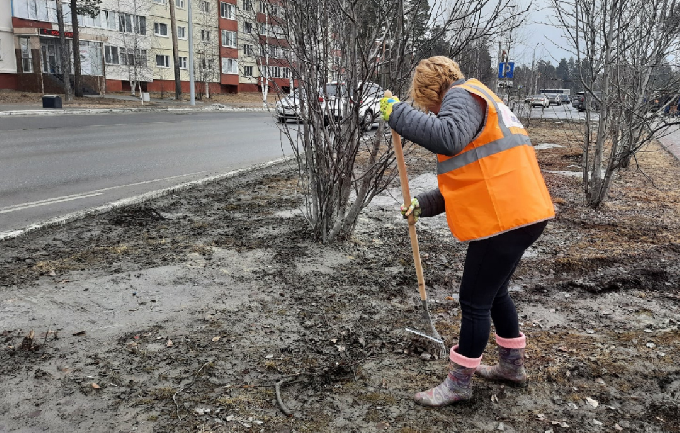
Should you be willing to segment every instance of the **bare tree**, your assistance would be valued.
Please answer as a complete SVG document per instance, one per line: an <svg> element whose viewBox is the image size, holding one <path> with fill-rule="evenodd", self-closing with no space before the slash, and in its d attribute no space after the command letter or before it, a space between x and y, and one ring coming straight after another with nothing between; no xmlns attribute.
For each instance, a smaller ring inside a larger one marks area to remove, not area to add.
<svg viewBox="0 0 680 433"><path fill-rule="evenodd" d="M581 68L580 79L585 90L586 121L584 127L583 162L584 192L588 206L597 208L605 201L614 175L627 166L638 151L677 122L664 115L664 108L677 103L679 82L677 78L667 77L663 80L653 80L672 53L677 55L680 32L680 3L675 0L551 0L560 24L569 38ZM663 103L654 105L659 98ZM593 116L594 108L600 112Z"/></svg>
<svg viewBox="0 0 680 433"><path fill-rule="evenodd" d="M318 0L311 2L288 1L283 3L280 38L289 47L288 58L294 79L298 81L301 98L300 109L303 125L293 130L283 123L282 128L298 158L300 179L305 199L304 214L318 239L324 242L347 238L351 235L361 210L390 183L394 176L394 156L390 146L384 146L385 136L382 121L375 136L367 136L364 132L366 124L360 113L366 113L368 96L366 92L376 88L370 82L381 84L402 98L406 98L412 70L428 47L446 38L452 56L458 56L470 42L492 35L494 26L508 5L506 0L407 1L379 0L359 1L341 0ZM421 32L417 31L418 26L426 28Z"/></svg>
<svg viewBox="0 0 680 433"><path fill-rule="evenodd" d="M74 84L75 96L82 97L83 93L81 74L80 43L79 36L79 16L86 15L93 17L99 14L99 6L102 0L70 0L71 20L72 20L73 40L74 66Z"/></svg>
<svg viewBox="0 0 680 433"><path fill-rule="evenodd" d="M181 82L180 71L179 56L178 45L177 26L175 4L175 0L169 0L170 13L171 23L170 22L173 48L173 65L175 84L175 99L180 101L181 95Z"/></svg>
<svg viewBox="0 0 680 433"><path fill-rule="evenodd" d="M127 73L131 94L136 95L137 90L141 91L141 82L152 80L152 72L148 65L149 60L150 44L149 31L146 19L149 13L149 3L142 0L118 0L118 33L110 39L110 42L122 44L120 55L120 67Z"/></svg>
<svg viewBox="0 0 680 433"><path fill-rule="evenodd" d="M64 18L63 13L62 0L55 0L56 4L56 10L60 41L61 57L60 55L61 68L63 76L64 86L65 100L70 101L74 98L70 84L70 53L69 46L66 41Z"/></svg>
<svg viewBox="0 0 680 433"><path fill-rule="evenodd" d="M198 0L198 13L194 15L194 20L198 25L194 26L195 35L194 39L194 46L196 55L195 60L195 67L197 74L198 81L203 83L203 90L198 92L199 96L208 98L210 97L209 86L210 82L214 82L219 76L219 39L217 21L217 15L214 9L215 5L213 2L205 0Z"/></svg>

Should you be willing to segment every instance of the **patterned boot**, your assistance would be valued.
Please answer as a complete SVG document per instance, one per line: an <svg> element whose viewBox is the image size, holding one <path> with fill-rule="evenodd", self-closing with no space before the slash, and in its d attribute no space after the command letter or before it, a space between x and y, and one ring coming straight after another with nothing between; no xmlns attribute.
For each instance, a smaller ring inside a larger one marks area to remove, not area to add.
<svg viewBox="0 0 680 433"><path fill-rule="evenodd" d="M448 405L461 400L467 400L471 398L472 394L472 390L470 382L475 370L479 365L481 361L481 357L477 358L468 358L461 355L457 352L458 346L456 345L450 350L450 357L449 372L445 380L439 385L426 391L415 394L414 399L416 403L426 406L431 406L436 407Z"/></svg>
<svg viewBox="0 0 680 433"><path fill-rule="evenodd" d="M519 385L525 385L527 381L527 377L524 365L524 358L526 343L526 339L524 334L520 332L520 337L508 339L500 337L496 334L496 341L498 345L499 362L496 366L479 365L476 370L476 374L486 379L510 382Z"/></svg>

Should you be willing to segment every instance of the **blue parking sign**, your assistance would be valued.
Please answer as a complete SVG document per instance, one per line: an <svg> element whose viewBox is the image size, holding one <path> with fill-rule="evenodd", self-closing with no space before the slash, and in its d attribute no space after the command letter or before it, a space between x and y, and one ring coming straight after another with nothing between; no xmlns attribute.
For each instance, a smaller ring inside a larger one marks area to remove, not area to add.
<svg viewBox="0 0 680 433"><path fill-rule="evenodd" d="M514 62L501 62L503 63L499 63L498 76L498 78L504 78L513 79L514 71Z"/></svg>

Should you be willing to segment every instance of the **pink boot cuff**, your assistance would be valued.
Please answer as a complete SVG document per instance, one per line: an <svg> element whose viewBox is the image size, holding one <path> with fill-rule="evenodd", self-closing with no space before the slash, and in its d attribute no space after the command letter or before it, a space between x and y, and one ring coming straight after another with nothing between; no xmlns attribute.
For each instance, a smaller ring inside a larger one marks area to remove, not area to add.
<svg viewBox="0 0 680 433"><path fill-rule="evenodd" d="M520 332L520 337L514 338L503 338L497 335L496 336L496 341L498 345L504 348L511 349L522 349L526 347L526 338L524 334Z"/></svg>
<svg viewBox="0 0 680 433"><path fill-rule="evenodd" d="M459 346L457 345L452 347L450 351L450 360L455 363L466 368L475 368L479 366L481 362L482 357L476 358L469 358L462 355L457 352Z"/></svg>

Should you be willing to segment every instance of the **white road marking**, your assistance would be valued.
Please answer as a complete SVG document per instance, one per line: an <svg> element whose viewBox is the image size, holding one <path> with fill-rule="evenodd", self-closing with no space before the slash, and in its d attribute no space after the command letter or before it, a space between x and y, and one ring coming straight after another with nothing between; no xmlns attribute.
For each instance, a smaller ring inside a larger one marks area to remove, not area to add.
<svg viewBox="0 0 680 433"><path fill-rule="evenodd" d="M82 194L78 195L66 196L55 198L43 200L35 202L12 206L6 208L0 209L0 214L8 213L21 210L58 203L70 201L84 198L102 195L104 193L94 193L90 194Z"/></svg>
<svg viewBox="0 0 680 433"><path fill-rule="evenodd" d="M84 193L46 199L38 201L15 205L0 209L0 214L8 213L31 208L80 199L102 195L107 191L158 182L170 180L207 173L205 171L198 172L145 181L138 182L129 184L104 188Z"/></svg>
<svg viewBox="0 0 680 433"><path fill-rule="evenodd" d="M246 173L294 160L295 156L289 156L267 162L217 175L211 176L150 192L133 197L123 199L97 207L79 211L58 217L49 220L31 224L24 228L10 231L0 232L0 241L20 236L32 231L46 227L64 224L89 215L106 212L118 208L144 202L171 193L184 190L190 187L233 177Z"/></svg>

